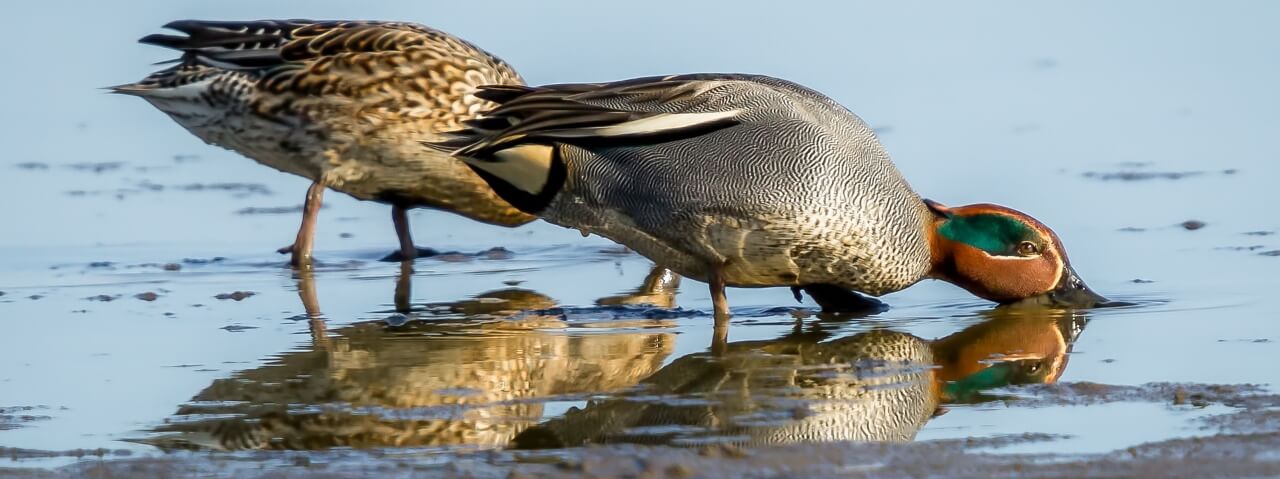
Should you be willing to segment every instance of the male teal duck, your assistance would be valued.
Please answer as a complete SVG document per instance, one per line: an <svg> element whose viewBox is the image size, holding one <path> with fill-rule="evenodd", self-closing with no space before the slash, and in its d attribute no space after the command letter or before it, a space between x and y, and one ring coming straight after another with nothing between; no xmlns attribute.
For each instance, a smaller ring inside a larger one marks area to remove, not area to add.
<svg viewBox="0 0 1280 479"><path fill-rule="evenodd" d="M612 239L688 278L709 282L717 318L728 317L724 287L794 286L812 291L850 290L876 296L903 289L925 278L944 279L988 300L1006 304L1028 300L1083 308L1103 301L1073 271L1058 236L1040 222L1013 209L987 204L951 208L919 197L900 174L870 128L858 117L833 100L803 86L767 76L736 74L692 74L627 80L614 83L483 87L476 95L500 105L444 140L426 144L463 159L509 203L546 221Z"/></svg>
<svg viewBox="0 0 1280 479"><path fill-rule="evenodd" d="M295 244L280 251L290 253L294 266L310 265L316 218L326 186L359 199L390 203L400 244L399 258L412 260L418 252L411 239L406 210L413 207L428 207L451 212L485 223L513 227L535 219L503 201L465 165L436 151L426 151L407 139L434 139L440 131L455 129L490 104L472 94L479 84L522 84L517 72L500 59L455 36L420 25L392 22L284 20L231 22L186 20L165 25L184 35L149 35L139 42L182 51L176 65L154 73L140 82L114 87L113 92L142 97L205 142L232 150L273 168L312 180Z"/></svg>
<svg viewBox="0 0 1280 479"><path fill-rule="evenodd" d="M829 340L830 332L804 328L777 339L730 343L722 356L700 352L678 358L629 389L591 399L584 408L574 409L514 436L514 446L523 448L576 447L599 443L689 444L723 441L751 445L825 441L910 441L929 420L946 411L945 404L990 402L1002 398L986 391L1012 385L1054 383L1064 371L1069 350L1083 328L1086 319L1072 311L1019 309L1013 314L986 314L993 319L967 327L961 332L933 341L890 329L878 329Z"/></svg>

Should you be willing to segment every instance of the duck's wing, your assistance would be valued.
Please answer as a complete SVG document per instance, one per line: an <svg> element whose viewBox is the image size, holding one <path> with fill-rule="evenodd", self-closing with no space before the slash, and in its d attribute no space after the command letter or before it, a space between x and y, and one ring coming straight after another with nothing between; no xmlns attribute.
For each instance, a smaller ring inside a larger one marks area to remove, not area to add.
<svg viewBox="0 0 1280 479"><path fill-rule="evenodd" d="M256 79L258 88L267 95L337 95L351 97L369 96L381 93L380 85L389 82L400 82L399 89L416 89L434 98L462 97L480 84L521 82L517 73L500 59L463 40L438 30L412 23L364 21L263 20L257 21L222 21L180 20L164 26L184 35L155 34L144 37L139 42L182 51L175 67L156 73L141 82L126 86L134 89L173 86L200 72L239 72Z"/></svg>
<svg viewBox="0 0 1280 479"><path fill-rule="evenodd" d="M426 143L431 147L446 151L466 161L507 201L527 212L536 213L544 209L562 185L566 175L565 166L559 156L559 144L594 147L649 145L694 138L737 125L743 121L744 110L739 100L750 95L741 93L745 89L769 86L742 80L751 78L743 75L700 74L642 78L612 83L529 86L484 86L475 95L500 105L479 118L465 123L465 129L448 133L446 141Z"/></svg>
<svg viewBox="0 0 1280 479"><path fill-rule="evenodd" d="M726 83L717 78L700 75L651 77L612 83L547 85L538 87L500 85L482 87L475 95L501 105L485 113L482 118L468 122L466 130L451 132L452 140L432 144L461 156L496 161L495 153L523 144L552 142L631 145L662 142L692 137L736 125L740 109L708 107L708 100L717 97L706 92Z"/></svg>

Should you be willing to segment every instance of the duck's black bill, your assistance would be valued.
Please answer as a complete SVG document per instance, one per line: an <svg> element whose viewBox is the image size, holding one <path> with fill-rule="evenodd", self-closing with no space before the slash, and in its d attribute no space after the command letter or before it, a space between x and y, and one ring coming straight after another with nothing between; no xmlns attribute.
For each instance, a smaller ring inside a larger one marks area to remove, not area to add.
<svg viewBox="0 0 1280 479"><path fill-rule="evenodd" d="M1051 305L1067 308L1090 308L1108 305L1110 301L1089 288L1072 268L1068 266L1064 270L1063 276L1059 282L1058 287L1045 294Z"/></svg>

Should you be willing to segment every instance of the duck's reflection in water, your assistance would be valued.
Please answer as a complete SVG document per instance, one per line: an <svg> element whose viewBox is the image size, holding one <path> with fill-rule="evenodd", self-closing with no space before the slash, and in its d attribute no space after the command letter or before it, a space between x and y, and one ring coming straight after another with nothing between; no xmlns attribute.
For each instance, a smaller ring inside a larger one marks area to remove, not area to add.
<svg viewBox="0 0 1280 479"><path fill-rule="evenodd" d="M659 368L674 346L674 334L662 328L670 323L648 319L627 330L571 332L560 317L514 313L553 307L555 301L532 291L513 289L490 292L469 300L429 307L413 316L438 312L446 318L439 321L409 321L395 328L379 320L325 331L310 276L304 272L299 278L299 291L311 319L313 340L308 349L282 354L266 365L215 381L144 441L168 449L299 449L446 446L506 446L520 431L542 419L545 402L562 395L611 391L632 386Z"/></svg>
<svg viewBox="0 0 1280 479"><path fill-rule="evenodd" d="M514 442L517 448L567 447L595 443L625 442L651 444L693 445L714 442L765 444L823 441L910 441L930 419L944 411L943 404L989 400L982 391L1007 385L1056 381L1065 367L1070 347L1086 322L1085 312L994 310L984 321L950 336L932 341L884 328L831 340L822 331L798 332L772 341L730 343L724 355L695 354L679 358L647 379L639 392L595 401L521 433Z"/></svg>

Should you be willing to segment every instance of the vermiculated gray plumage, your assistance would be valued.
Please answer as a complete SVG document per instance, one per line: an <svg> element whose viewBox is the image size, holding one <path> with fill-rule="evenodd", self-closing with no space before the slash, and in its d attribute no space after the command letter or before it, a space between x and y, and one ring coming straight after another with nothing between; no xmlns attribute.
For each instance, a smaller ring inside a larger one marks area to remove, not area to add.
<svg viewBox="0 0 1280 479"><path fill-rule="evenodd" d="M692 74L608 83L484 89L477 95L502 105L440 145L457 150L499 193L521 209L534 210L549 222L614 239L680 274L705 281L719 267L728 286L831 284L875 295L905 288L927 275L932 264L926 229L933 215L899 173L867 124L835 101L803 86L762 75ZM503 154L523 145L553 145L545 187L557 190L521 199L496 166Z"/></svg>
<svg viewBox="0 0 1280 479"><path fill-rule="evenodd" d="M929 343L911 335L885 330L862 333L828 342L814 343L802 339L734 344L735 351L720 357L699 353L679 358L644 380L637 396L595 402L523 432L514 442L523 448L574 447L592 444L620 442L650 444L700 444L708 442L729 442L752 445L842 441L910 441L935 414L942 401L934 382L933 359Z"/></svg>

